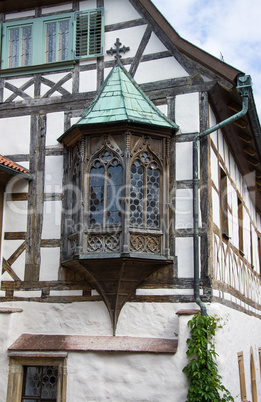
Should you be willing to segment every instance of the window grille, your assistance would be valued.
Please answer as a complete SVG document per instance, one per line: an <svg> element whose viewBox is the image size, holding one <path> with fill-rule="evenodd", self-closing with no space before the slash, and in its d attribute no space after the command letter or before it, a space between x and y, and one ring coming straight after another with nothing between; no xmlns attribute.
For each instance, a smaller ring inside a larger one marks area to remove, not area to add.
<svg viewBox="0 0 261 402"><path fill-rule="evenodd" d="M89 192L89 220L90 226L104 226L108 225L111 226L115 225L119 226L121 223L121 210L120 202L122 185L123 171L122 165L116 156L111 151L104 151L93 162L90 169Z"/></svg>
<svg viewBox="0 0 261 402"><path fill-rule="evenodd" d="M57 393L58 371L58 367L54 366L24 366L24 380L22 398L22 402L37 401L41 402L46 401L50 402L52 401L56 401Z"/></svg>
<svg viewBox="0 0 261 402"><path fill-rule="evenodd" d="M130 227L136 227L152 229L160 229L160 171L157 164L149 153L145 152L134 161L131 167L131 177L130 200Z"/></svg>

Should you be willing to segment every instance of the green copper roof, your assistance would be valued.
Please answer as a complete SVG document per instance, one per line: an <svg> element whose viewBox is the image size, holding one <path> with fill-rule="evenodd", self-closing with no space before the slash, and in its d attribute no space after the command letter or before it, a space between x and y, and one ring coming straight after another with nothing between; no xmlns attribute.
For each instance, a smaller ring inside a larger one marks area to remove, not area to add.
<svg viewBox="0 0 261 402"><path fill-rule="evenodd" d="M90 124L113 123L123 121L153 125L177 129L178 127L175 123L171 121L154 105L139 87L135 81L121 64L116 64L113 68L100 89L97 96L92 103L83 116L75 125L76 126Z"/></svg>

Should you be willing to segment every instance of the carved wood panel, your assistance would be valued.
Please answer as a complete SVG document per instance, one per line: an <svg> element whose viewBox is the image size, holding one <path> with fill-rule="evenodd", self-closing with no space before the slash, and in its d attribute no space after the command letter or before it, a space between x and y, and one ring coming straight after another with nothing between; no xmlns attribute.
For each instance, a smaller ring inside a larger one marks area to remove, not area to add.
<svg viewBox="0 0 261 402"><path fill-rule="evenodd" d="M227 244L218 236L214 234L213 241L213 254L214 258L213 271L214 278L221 283L228 285L230 293L233 293L233 290L238 292L246 298L259 305L261 305L261 294L260 289L261 281L259 276L254 272L249 263L247 263L245 259L238 254L229 243Z"/></svg>

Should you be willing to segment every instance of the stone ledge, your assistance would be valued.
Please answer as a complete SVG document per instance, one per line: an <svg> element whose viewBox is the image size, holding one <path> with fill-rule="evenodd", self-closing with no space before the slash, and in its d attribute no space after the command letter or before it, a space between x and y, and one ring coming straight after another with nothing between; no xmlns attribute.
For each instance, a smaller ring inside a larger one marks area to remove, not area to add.
<svg viewBox="0 0 261 402"><path fill-rule="evenodd" d="M0 314L10 314L19 312L23 312L23 309L19 308L4 307L0 307Z"/></svg>
<svg viewBox="0 0 261 402"><path fill-rule="evenodd" d="M179 316L186 315L194 315L198 313L199 312L201 311L197 309L182 309L178 311L175 313Z"/></svg>
<svg viewBox="0 0 261 402"><path fill-rule="evenodd" d="M34 334L22 334L11 346L8 350L11 351L80 351L87 352L126 352L149 353L176 353L178 344L178 339L150 338L146 338L122 336L95 336L73 335L56 335Z"/></svg>

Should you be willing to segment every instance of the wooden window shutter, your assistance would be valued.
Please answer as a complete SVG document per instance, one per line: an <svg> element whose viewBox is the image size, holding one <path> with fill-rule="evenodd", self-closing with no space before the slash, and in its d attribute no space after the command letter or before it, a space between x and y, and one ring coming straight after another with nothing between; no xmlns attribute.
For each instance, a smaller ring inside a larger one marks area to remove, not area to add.
<svg viewBox="0 0 261 402"><path fill-rule="evenodd" d="M86 12L80 13L76 13L76 32L75 53L76 57L83 57L98 56L102 54L103 48L103 9L98 9Z"/></svg>

